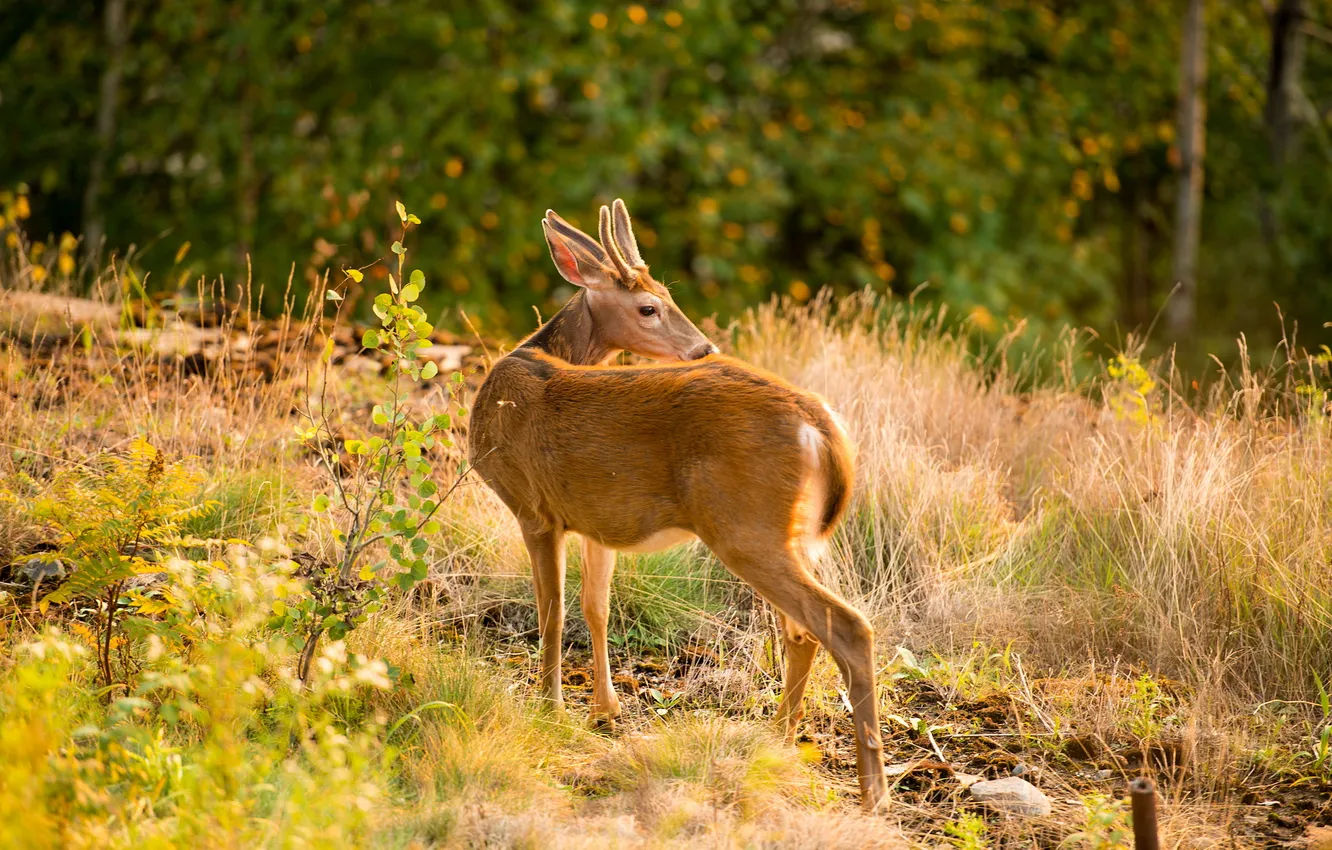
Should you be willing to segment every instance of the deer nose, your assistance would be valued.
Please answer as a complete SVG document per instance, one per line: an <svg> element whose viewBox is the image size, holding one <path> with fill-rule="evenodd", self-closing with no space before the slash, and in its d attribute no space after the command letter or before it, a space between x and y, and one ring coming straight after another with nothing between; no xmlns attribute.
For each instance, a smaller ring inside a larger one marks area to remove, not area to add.
<svg viewBox="0 0 1332 850"><path fill-rule="evenodd" d="M718 348L710 342L704 342L692 350L687 357L688 360L697 360L712 354L718 353Z"/></svg>

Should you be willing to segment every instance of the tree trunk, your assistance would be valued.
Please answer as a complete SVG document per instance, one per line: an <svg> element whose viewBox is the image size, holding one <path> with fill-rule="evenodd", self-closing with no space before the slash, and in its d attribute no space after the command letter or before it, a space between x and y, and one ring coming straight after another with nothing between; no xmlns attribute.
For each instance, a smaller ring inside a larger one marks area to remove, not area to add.
<svg viewBox="0 0 1332 850"><path fill-rule="evenodd" d="M1178 148L1180 156L1180 174L1177 193L1173 258L1173 272L1178 288L1168 305L1166 316L1169 333L1177 341L1192 336L1196 315L1196 276L1203 196L1205 141L1205 101L1206 59L1205 0L1189 0L1182 36L1178 117Z"/></svg>
<svg viewBox="0 0 1332 850"><path fill-rule="evenodd" d="M1121 232L1121 256L1122 280L1120 320L1129 332L1145 331L1152 319L1153 283L1151 277L1151 259L1154 253L1154 230L1149 203L1144 196L1148 189L1127 178L1121 198L1123 217Z"/></svg>
<svg viewBox="0 0 1332 850"><path fill-rule="evenodd" d="M1284 183L1287 164L1297 135L1298 123L1295 117L1295 104L1299 93L1304 61L1303 25L1305 18L1305 0L1282 0L1270 17L1271 45L1264 117L1270 152L1270 168L1259 184L1258 212L1261 231L1270 257L1269 278L1274 292L1289 277L1281 247L1281 224L1278 200Z"/></svg>
<svg viewBox="0 0 1332 850"><path fill-rule="evenodd" d="M101 201L106 168L114 147L119 90L128 31L125 21L125 0L107 0L103 21L107 52L107 63L101 79L96 124L96 149L91 163L83 201L83 227L85 256L96 265L100 264L100 256L105 230Z"/></svg>
<svg viewBox="0 0 1332 850"><path fill-rule="evenodd" d="M1279 180L1295 136L1294 103L1300 83L1304 61L1304 43L1302 25L1305 19L1304 0L1281 0L1271 19L1271 51L1266 95L1265 120L1270 142L1272 159Z"/></svg>

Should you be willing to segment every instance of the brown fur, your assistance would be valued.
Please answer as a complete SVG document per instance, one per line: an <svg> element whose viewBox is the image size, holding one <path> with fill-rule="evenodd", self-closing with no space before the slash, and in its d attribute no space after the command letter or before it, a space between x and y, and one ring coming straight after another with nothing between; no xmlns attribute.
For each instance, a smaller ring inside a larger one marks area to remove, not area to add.
<svg viewBox="0 0 1332 850"><path fill-rule="evenodd" d="M808 474L797 430L803 422L814 426L823 437L821 474L827 503L820 507L820 535L828 535L850 499L852 467L849 444L818 399L757 368L718 355L685 364L627 367L577 367L533 348L520 348L495 366L477 398L472 414L473 456L482 459L477 469L520 519L585 534L614 549L631 546L662 530L675 527L694 533L711 546L734 525L736 515L753 517L752 522L792 528Z"/></svg>
<svg viewBox="0 0 1332 850"><path fill-rule="evenodd" d="M560 651L564 610L564 534L575 531L584 538L582 607L592 639L594 662L593 714L612 721L620 707L611 685L606 634L614 552L646 543L668 545L675 531L696 535L736 574L779 610L787 656L786 691L777 713L789 737L795 734L812 659L819 645L827 647L842 671L853 708L863 803L875 807L884 791L872 632L864 617L818 582L811 569L808 543L828 536L848 506L853 478L852 450L844 433L821 399L759 369L720 355L678 308L642 262L622 201L601 210L601 244L549 212L543 225L555 265L565 279L583 288L552 319L492 368L472 408L470 457L477 471L516 515L531 559L542 648L542 680L547 699L561 708ZM669 362L651 366L613 367L604 365L622 349ZM816 493L821 504L805 504Z"/></svg>

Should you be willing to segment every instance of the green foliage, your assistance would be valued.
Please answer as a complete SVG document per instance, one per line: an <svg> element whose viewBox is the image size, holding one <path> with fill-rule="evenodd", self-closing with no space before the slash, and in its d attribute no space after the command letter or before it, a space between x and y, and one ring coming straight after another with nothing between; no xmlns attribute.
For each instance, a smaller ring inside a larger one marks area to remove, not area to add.
<svg viewBox="0 0 1332 850"><path fill-rule="evenodd" d="M42 600L42 607L83 599L98 605L98 653L103 686L109 691L115 680L112 664L112 645L122 606L148 614L164 611L174 602L168 590L154 598L139 592L121 600L130 579L163 569L156 553L160 547L178 542L182 524L198 519L214 508L217 503L196 500L202 476L178 463L173 463L144 439L135 439L125 456L109 455L61 472L47 493L33 503L32 516L50 524L58 535L59 555L71 571L62 583Z"/></svg>
<svg viewBox="0 0 1332 850"><path fill-rule="evenodd" d="M292 679L290 641L269 629L270 607L288 581L289 566L239 548L223 563L175 561L167 565L181 610L208 624L190 640L172 644L150 636L139 660L143 671L137 684L102 707L85 688L81 659L87 650L52 631L18 650L15 665L0 682L0 751L7 768L0 782L0 838L6 846L71 846L97 835L102 844L148 843L153 846L203 846L219 841L246 846L305 846L338 840L355 846L366 843L372 824L369 813L385 793L371 726L337 721L330 708L335 702L390 687L385 663L350 654L341 642L325 645L304 688Z"/></svg>
<svg viewBox="0 0 1332 850"><path fill-rule="evenodd" d="M276 612L285 627L301 630L308 636L299 674L305 680L316 644L325 630L337 641L379 607L389 584L405 592L426 577L429 538L441 530L435 514L467 473L464 465L450 489L441 493L430 457L455 447L449 433L454 418L467 415L459 401L464 377L455 371L444 385L444 412L414 422L408 408L409 386L437 377L437 363L419 358L422 350L431 346L432 326L424 309L415 303L426 286L425 274L416 268L403 285L407 249L402 245L411 226L421 222L399 202L396 207L403 234L394 244L397 272L388 274L388 291L375 295L373 310L381 325L363 333L362 348L389 361L383 400L373 406L371 422L378 431L362 439L344 439L341 448L356 470L349 482L341 478L336 436L328 414L331 402L327 389L334 341L330 335L324 351L317 407L305 411L306 424L295 428L298 439L319 455L333 493L316 495L311 510L332 532L340 548L338 563L317 568L308 593L281 605ZM370 564L362 563L362 555L381 542L388 556ZM361 272L347 269L346 279L355 284ZM326 299L336 305L341 318L343 297L331 297Z"/></svg>
<svg viewBox="0 0 1332 850"><path fill-rule="evenodd" d="M911 291L923 282L989 330L1010 316L1146 327L1168 292L1180 9L1169 4L935 2L874 0L818 5L727 0L613 8L591 0L466 4L332 0L317 7L283 1L235 15L230 4L213 1L137 8L129 17L133 61L125 63L102 206L110 247L136 246L152 286L174 287L204 271L242 278L248 252L259 279L285 278L292 261L312 289L324 270L361 266L393 250L378 234L397 197L433 215L438 238L420 250L421 266L444 285L423 296L432 311L458 305L489 329L526 330L534 301L547 313L568 294L549 267L537 222L548 206L587 226L596 203L622 194L630 201L644 248L665 279L690 281L675 294L690 313L731 312L775 292L806 298L823 286ZM1271 32L1262 3L1222 4L1210 13L1207 189L1200 307L1211 326L1270 315L1273 298L1309 329L1327 320L1332 267L1327 118L1313 109L1284 177L1272 166L1263 114ZM79 131L97 111L98 78L109 64L100 17L34 4L0 33L0 182L31 184L31 235L80 231L89 162L98 154L95 134ZM1328 99L1332 52L1310 37L1302 86L1309 105ZM1310 20L1332 19L1328 0L1309 0Z"/></svg>
<svg viewBox="0 0 1332 850"><path fill-rule="evenodd" d="M1065 838L1060 847L1082 847L1088 850L1130 850L1133 836L1130 811L1123 800L1097 794L1090 794L1083 798L1085 821L1081 829Z"/></svg>
<svg viewBox="0 0 1332 850"><path fill-rule="evenodd" d="M959 850L986 850L990 845L986 838L986 824L983 818L975 814L968 813L960 816L952 822L945 824L944 831L949 837L949 845Z"/></svg>
<svg viewBox="0 0 1332 850"><path fill-rule="evenodd" d="M1129 729L1134 736L1144 743L1151 743L1159 740L1163 730L1178 720L1173 713L1176 699L1164 690L1156 679L1146 673L1134 680L1132 690L1129 695L1127 709Z"/></svg>

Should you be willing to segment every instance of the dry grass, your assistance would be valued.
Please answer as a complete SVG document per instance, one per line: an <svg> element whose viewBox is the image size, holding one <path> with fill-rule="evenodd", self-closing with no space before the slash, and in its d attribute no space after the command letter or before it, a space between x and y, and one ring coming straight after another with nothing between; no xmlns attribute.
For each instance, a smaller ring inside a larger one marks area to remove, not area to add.
<svg viewBox="0 0 1332 850"><path fill-rule="evenodd" d="M1139 395L1131 377L1115 380L1069 340L1045 364L1017 367L1007 364L1003 348L983 359L936 318L868 297L796 310L766 305L741 323L737 353L822 394L848 419L859 450L856 507L840 535L829 579L894 632L936 624L953 632L963 622L1052 663L1069 657L1127 658L1199 684L1222 677L1249 698L1308 699L1317 677L1332 681L1332 423L1313 403L1328 387L1325 360L1294 360L1264 375L1244 366L1229 390L1224 382L1191 406L1167 364L1142 364L1156 386ZM1036 365L1059 377L1052 385L1018 391Z"/></svg>
<svg viewBox="0 0 1332 850"><path fill-rule="evenodd" d="M1248 369L1207 393L1186 392L1165 363L1111 377L1071 333L1040 359L1012 362L1013 340L979 356L976 342L938 315L864 295L836 304L769 304L752 311L729 335L734 353L822 394L847 419L859 452L855 503L823 568L828 582L861 606L877 624L885 685L885 713L936 723L949 755L965 763L986 700L1007 706L1006 729L1058 805L1047 823L987 819L988 847L1055 841L1081 827L1088 789L1113 791L1138 770L1158 770L1167 781L1162 833L1180 846L1212 837L1245 842L1236 776L1274 788L1274 775L1314 777L1305 749L1318 722L1316 682L1332 682L1332 431L1314 403L1328 385L1325 363L1305 360L1263 373ZM622 561L613 606L626 678L640 677L630 659L688 650L714 660L666 677L681 695L662 719L645 693L626 694L625 735L610 739L586 730L576 697L569 716L557 719L534 701L530 594L526 560L513 519L486 487L467 485L441 512L444 529L431 544L431 578L351 634L350 649L393 664L399 683L391 691L363 693L337 708L348 727L369 724L384 772L367 841L388 846L541 846L895 847L950 840L943 827L972 810L963 794L896 791L887 815L867 820L852 810L840 681L826 658L814 670L803 750L774 741L764 721L774 708L781 670L770 614L699 549ZM290 441L292 408L307 385L294 355L271 381L223 367L199 375L141 352L118 350L93 338L40 349L0 336L0 484L17 494L40 486L53 469L144 436L174 455L193 456L223 508L194 530L199 536L262 539L318 555L327 542L308 530L304 507L324 485L323 473ZM0 500L0 557L23 555L43 539L17 500ZM1112 786L1079 778L1068 742L1094 742L1109 760L1140 749L1145 763L1117 762ZM360 429L365 374L338 373L331 388L349 434ZM32 638L42 625L14 595L0 637L7 649ZM931 755L931 745L888 720L901 758ZM570 637L579 642L576 568L569 587ZM144 834L122 823L98 834L114 845ZM899 643L926 661L908 669L893 653ZM285 352L303 350L309 341L293 323Z"/></svg>

